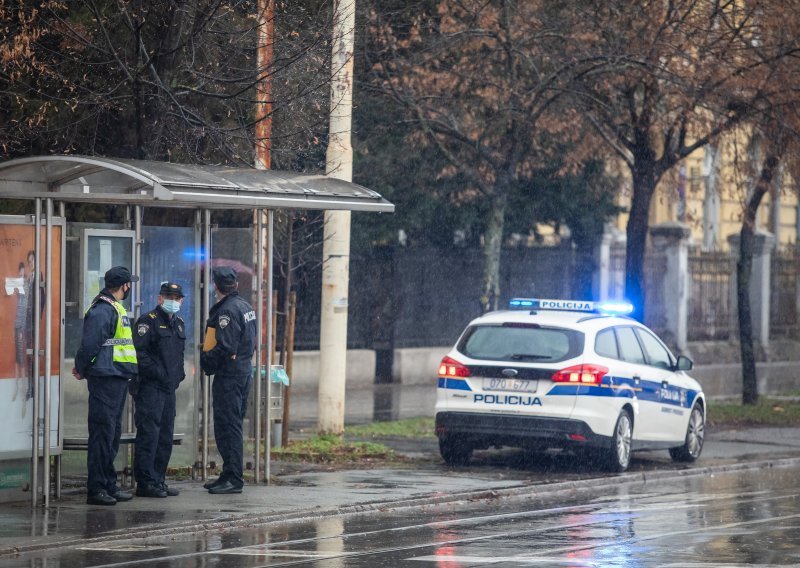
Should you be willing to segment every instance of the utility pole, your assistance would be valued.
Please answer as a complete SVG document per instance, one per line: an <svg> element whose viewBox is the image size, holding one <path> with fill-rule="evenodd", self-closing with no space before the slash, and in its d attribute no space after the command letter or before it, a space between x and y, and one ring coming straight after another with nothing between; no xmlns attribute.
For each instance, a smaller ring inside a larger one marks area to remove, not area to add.
<svg viewBox="0 0 800 568"><path fill-rule="evenodd" d="M271 98L272 89L271 74L271 67L273 56L274 28L274 0L258 0L257 67L258 77L256 87L257 98L255 120L255 138L256 168L267 170L271 168L272 103Z"/></svg>
<svg viewBox="0 0 800 568"><path fill-rule="evenodd" d="M320 367L318 403L318 432L341 434L344 430L349 268L351 213L347 211L325 211L324 228L320 346ZM352 181L352 148L351 141L355 0L336 0L334 7L333 43L331 70L331 104L329 124L329 138L326 156L326 175L347 181Z"/></svg>
<svg viewBox="0 0 800 568"><path fill-rule="evenodd" d="M271 325L272 297L272 255L263 246L272 247L271 231L272 211L268 215L262 208L254 211L254 229L261 234L256 235L257 251L256 265L262 285L256 288L261 292L257 302L259 314L259 343L257 358L255 404L260 405L262 400L261 385L265 385L265 412L263 437L264 441L264 478L268 484L270 477L271 420L270 413L271 397L270 368L272 361L271 338L275 331ZM274 30L274 0L258 0L257 67L255 131L255 165L257 169L267 170L271 169L272 93L271 69L273 58ZM258 411L255 427L255 470L256 484L261 481L261 415ZM266 367L266 382L262 378L261 367Z"/></svg>

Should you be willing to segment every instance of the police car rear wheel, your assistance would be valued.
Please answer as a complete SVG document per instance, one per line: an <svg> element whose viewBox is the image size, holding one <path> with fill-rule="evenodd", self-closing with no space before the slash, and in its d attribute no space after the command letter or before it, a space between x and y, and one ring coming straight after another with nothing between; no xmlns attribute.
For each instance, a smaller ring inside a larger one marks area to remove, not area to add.
<svg viewBox="0 0 800 568"><path fill-rule="evenodd" d="M439 439L440 454L447 465L454 466L464 465L468 463L472 453L473 449L470 444L456 438L449 438L445 437Z"/></svg>
<svg viewBox="0 0 800 568"><path fill-rule="evenodd" d="M698 459L702 451L704 440L704 417L702 408L699 405L695 404L690 415L685 438L684 445L674 448L670 448L669 452L672 459L677 462L693 462Z"/></svg>
<svg viewBox="0 0 800 568"><path fill-rule="evenodd" d="M611 448L607 449L605 453L605 465L608 470L616 472L624 472L630 465L632 432L632 423L630 415L627 411L623 410L618 417L614 430Z"/></svg>

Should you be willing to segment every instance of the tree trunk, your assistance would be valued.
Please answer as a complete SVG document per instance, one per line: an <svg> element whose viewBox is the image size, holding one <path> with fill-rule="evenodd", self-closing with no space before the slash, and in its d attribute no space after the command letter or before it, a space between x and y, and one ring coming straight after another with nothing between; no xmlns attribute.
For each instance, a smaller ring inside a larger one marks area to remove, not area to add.
<svg viewBox="0 0 800 568"><path fill-rule="evenodd" d="M749 294L752 265L754 228L745 219L740 232L740 245L739 258L737 262L737 303L739 330L740 350L742 368L743 390L742 400L743 404L755 404L758 398L751 310Z"/></svg>
<svg viewBox="0 0 800 568"><path fill-rule="evenodd" d="M485 233L484 246L483 292L480 299L481 307L484 313L498 308L500 289L499 281L500 275L500 261L505 215L507 200L505 188L498 188L497 192L491 197L491 205Z"/></svg>
<svg viewBox="0 0 800 568"><path fill-rule="evenodd" d="M740 349L742 368L743 390L742 403L750 405L756 404L758 400L758 394L752 320L749 291L751 278L756 216L758 208L764 196L769 190L776 169L779 163L779 158L773 154L765 159L760 176L746 205L740 236L740 245L739 258L737 262L737 300L739 331Z"/></svg>
<svg viewBox="0 0 800 568"><path fill-rule="evenodd" d="M627 300L632 303L634 310L631 316L639 321L644 322L644 263L649 223L649 213L650 205L658 179L653 163L641 164L637 162L632 169L633 187L633 193L629 220L626 229L627 240L626 245L626 252L625 295Z"/></svg>

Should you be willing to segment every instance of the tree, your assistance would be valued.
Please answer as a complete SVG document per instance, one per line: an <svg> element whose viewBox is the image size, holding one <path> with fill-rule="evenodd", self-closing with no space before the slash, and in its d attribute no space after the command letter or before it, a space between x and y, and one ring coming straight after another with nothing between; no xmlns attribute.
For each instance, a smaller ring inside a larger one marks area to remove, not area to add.
<svg viewBox="0 0 800 568"><path fill-rule="evenodd" d="M770 80L770 64L795 53L796 47L787 42L778 47L760 44L765 22L782 27L780 16L786 11L784 3L775 1L677 0L666 2L655 0L632 4L621 0L586 2L579 26L592 41L570 47L609 61L603 77L585 81L576 90L583 111L607 144L629 168L632 187L632 199L627 227L626 294L636 308L635 316L643 319L644 257L649 225L650 204L659 181L680 161L722 135L757 111L759 101L765 99L776 86Z"/></svg>
<svg viewBox="0 0 800 568"><path fill-rule="evenodd" d="M746 122L737 134L739 139L749 138L748 159L735 161L739 166L739 173L747 181L740 234L739 257L737 261L737 305L743 384L742 404L755 404L759 400L750 296L757 213L765 195L781 191L776 182L782 181L781 169L785 169L795 183L800 177L800 169L797 156L800 149L800 99L794 86L800 78L800 68L796 56L800 44L797 39L800 28L800 18L795 11L777 12L762 10L757 14L753 44L756 50L753 59L757 64L764 79L773 85L768 94L758 101Z"/></svg>
<svg viewBox="0 0 800 568"><path fill-rule="evenodd" d="M532 222L551 224L557 227L564 226L568 227L570 240L574 247L575 257L573 280L571 284L571 297L578 299L592 299L592 283L596 267L595 249L603 235L605 224L623 210L615 203L620 181L606 172L604 162L597 160L588 160L576 171L568 175L559 173L564 164L555 159L549 167L537 170L530 186L524 191L517 194L511 202L510 224L522 232L530 229ZM569 155L571 148L562 146L561 155Z"/></svg>
<svg viewBox="0 0 800 568"><path fill-rule="evenodd" d="M752 318L750 302L751 274L755 240L756 214L764 196L769 192L784 151L785 141L780 137L776 140L763 140L757 132L751 140L752 165L756 167L758 172L755 182L748 193L743 213L739 254L737 261L737 288L736 293L743 382L743 404L756 404L758 396Z"/></svg>
<svg viewBox="0 0 800 568"><path fill-rule="evenodd" d="M458 179L460 187L453 201L485 207L484 233L484 270L481 302L485 310L496 308L500 293L499 284L500 250L510 198L525 184L531 183L533 170L544 165L549 157L539 135L546 132L568 141L576 138L581 129L573 127L578 118L574 110L563 107L551 112L572 82L597 70L595 58L562 58L563 45L574 40L569 8L551 2L503 0L467 0L458 2L372 3L370 15L372 66L375 75L372 85L405 107L423 135L413 133L406 141L406 147L433 145L448 162L439 174L441 178ZM577 151L567 159L568 165L580 162L583 154Z"/></svg>
<svg viewBox="0 0 800 568"><path fill-rule="evenodd" d="M200 2L77 0L73 2L0 2L0 23L7 37L0 54L0 143L7 156L59 152L110 155L121 157L198 162L253 163L256 82L267 73L273 81L276 152L280 161L291 164L298 142L307 147L318 143L319 111L327 94L330 13L321 0L277 4L280 15L276 23L277 54L268 67L259 69L256 63L257 32L256 1Z"/></svg>

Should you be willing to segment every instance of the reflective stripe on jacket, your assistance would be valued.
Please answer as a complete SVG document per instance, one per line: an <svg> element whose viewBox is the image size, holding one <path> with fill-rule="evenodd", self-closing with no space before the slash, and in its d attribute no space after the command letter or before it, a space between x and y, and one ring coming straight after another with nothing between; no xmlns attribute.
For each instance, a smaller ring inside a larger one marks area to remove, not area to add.
<svg viewBox="0 0 800 568"><path fill-rule="evenodd" d="M111 346L113 350L113 355L112 359L115 366L134 375L137 373L137 357L135 348L133 343L132 332L126 310L122 304L116 301L112 303L117 312L117 324L114 337L107 340L103 345L103 347Z"/></svg>
<svg viewBox="0 0 800 568"><path fill-rule="evenodd" d="M132 337L130 322L124 307L104 289L93 301L86 313L81 344L75 358L75 365L81 376L113 376L130 379L137 375L137 359Z"/></svg>

